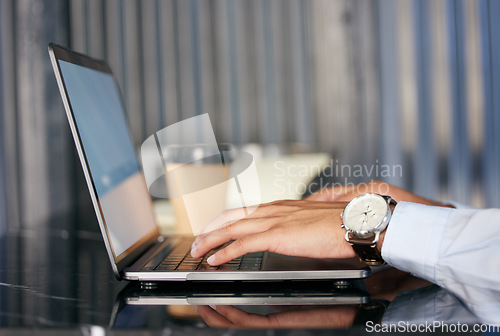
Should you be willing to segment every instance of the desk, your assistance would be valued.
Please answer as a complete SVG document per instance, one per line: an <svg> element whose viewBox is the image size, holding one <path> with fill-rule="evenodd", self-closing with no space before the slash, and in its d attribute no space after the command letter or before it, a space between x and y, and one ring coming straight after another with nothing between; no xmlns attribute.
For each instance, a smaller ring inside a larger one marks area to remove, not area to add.
<svg viewBox="0 0 500 336"><path fill-rule="evenodd" d="M47 229L19 230L4 233L0 240L0 332L6 334L24 331L31 333L35 328L39 334L71 334L100 335L109 331L113 334L127 334L143 329L147 334L184 335L220 335L225 333L219 329L210 327L191 306L177 307L159 305L136 307L120 305L120 295L132 286L125 282L116 280L112 273L99 232L71 231L59 228L74 225L64 225L64 221L71 221L71 216L51 220ZM243 328L252 325L266 328L283 327L279 334L292 335L294 329L305 329L300 335L333 334L317 328L332 328L343 334L357 334L366 328L359 323L346 331L355 321L360 310L360 304L337 305L309 305L254 307L244 313L247 318L231 323L241 323ZM446 301L446 305L463 315L466 311L459 301L448 295L436 286L391 268L375 271L372 276L363 282L367 293L364 308L371 302L376 304L392 302L384 315L397 313L408 321L423 322L421 314L436 297ZM212 306L208 300L205 305L197 306L198 312L213 326L226 327L220 315L228 314L235 317L231 307ZM230 335L262 334L262 330L238 330ZM271 307L275 314L259 320L259 314L269 314ZM469 323L474 321L474 316L467 316ZM276 318L276 311L285 314Z"/></svg>

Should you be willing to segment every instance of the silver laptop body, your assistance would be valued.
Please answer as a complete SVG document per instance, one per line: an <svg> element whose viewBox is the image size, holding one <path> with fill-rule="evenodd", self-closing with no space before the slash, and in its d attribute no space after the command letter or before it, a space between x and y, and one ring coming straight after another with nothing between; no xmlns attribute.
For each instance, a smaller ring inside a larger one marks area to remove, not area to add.
<svg viewBox="0 0 500 336"><path fill-rule="evenodd" d="M180 240L193 239L193 237L167 237L161 236L155 221L152 203L134 148L126 119L124 106L117 83L109 67L106 63L50 43L49 53L79 157L114 274L118 279L137 280L145 282L199 280L207 281L248 280L351 279L363 278L370 276L370 268L355 259L311 259L285 256L263 252L260 270L224 269L159 270L159 263L166 258Z"/></svg>

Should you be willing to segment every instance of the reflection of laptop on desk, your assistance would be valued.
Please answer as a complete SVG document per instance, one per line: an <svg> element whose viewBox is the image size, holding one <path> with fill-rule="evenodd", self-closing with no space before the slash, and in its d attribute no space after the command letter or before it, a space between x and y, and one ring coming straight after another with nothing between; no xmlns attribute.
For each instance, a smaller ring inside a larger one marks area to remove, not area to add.
<svg viewBox="0 0 500 336"><path fill-rule="evenodd" d="M200 315L195 309L196 306L226 306L225 310L233 307L240 311L245 311L244 315L248 318L247 312L257 317L280 312L297 314L313 312L318 308L324 314L330 312L333 319L337 314L341 319L345 319L345 315L341 314L342 309L355 307L370 303L370 296L362 280L354 280L347 286L337 286L331 280L314 280L308 281L245 282L244 286L237 282L196 282L196 284L181 282L160 284L155 290L145 290L135 283L130 283L117 296L110 319L110 327L114 328L135 327L149 327L148 321L155 323L166 323L158 327L173 327L182 322L184 327L188 326L193 328L202 327ZM294 326L304 328L311 326L298 323ZM298 320L305 324L308 319L304 318ZM326 328L331 325L325 323L322 327ZM265 328L261 324L258 328Z"/></svg>
<svg viewBox="0 0 500 336"><path fill-rule="evenodd" d="M136 285L129 285L120 292L120 297L124 304L139 305L271 305L339 305L362 304L368 302L370 297L363 280L355 280L346 285L342 284L336 285L334 281L326 280L313 280L309 281L281 281L259 282L246 282L244 287L237 282L197 282L196 286L187 285L183 282L170 283L166 286L161 285L151 291Z"/></svg>
<svg viewBox="0 0 500 336"><path fill-rule="evenodd" d="M293 279L353 279L367 277L370 273L370 269L356 259L343 260L284 257L268 253L252 254L217 268L210 267L204 259L193 259L188 255L193 237L161 237L155 222L151 199L138 163L125 117L124 109L118 87L109 66L105 63L51 44L49 51L71 129L104 240L114 273L120 279L147 281L186 280L270 280Z"/></svg>

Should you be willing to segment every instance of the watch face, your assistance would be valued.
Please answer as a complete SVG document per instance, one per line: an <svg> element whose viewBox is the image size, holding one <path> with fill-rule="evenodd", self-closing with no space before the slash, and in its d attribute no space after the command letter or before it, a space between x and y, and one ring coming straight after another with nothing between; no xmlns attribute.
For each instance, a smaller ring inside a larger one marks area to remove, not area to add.
<svg viewBox="0 0 500 336"><path fill-rule="evenodd" d="M354 232L373 232L375 228L383 229L383 224L387 223L387 218L389 211L388 205L385 199L381 196L377 194L363 194L352 200L346 207L343 213L343 222L346 228Z"/></svg>

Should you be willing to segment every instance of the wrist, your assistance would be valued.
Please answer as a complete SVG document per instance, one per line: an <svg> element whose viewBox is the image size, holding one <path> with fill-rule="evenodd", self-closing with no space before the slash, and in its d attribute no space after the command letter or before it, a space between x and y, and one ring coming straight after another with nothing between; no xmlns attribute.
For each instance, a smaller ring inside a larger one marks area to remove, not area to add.
<svg viewBox="0 0 500 336"><path fill-rule="evenodd" d="M381 255L382 252L382 248L385 236L387 229L380 233L379 239L376 245L376 248Z"/></svg>

